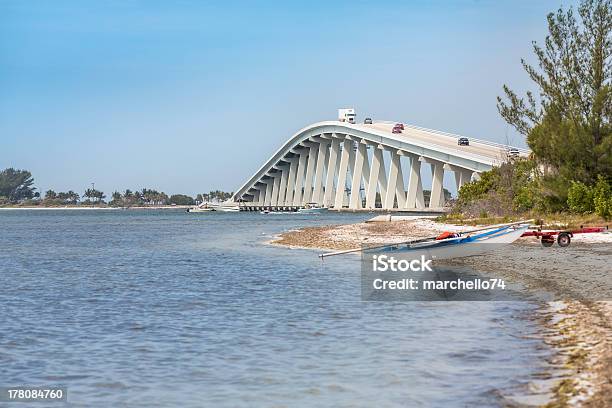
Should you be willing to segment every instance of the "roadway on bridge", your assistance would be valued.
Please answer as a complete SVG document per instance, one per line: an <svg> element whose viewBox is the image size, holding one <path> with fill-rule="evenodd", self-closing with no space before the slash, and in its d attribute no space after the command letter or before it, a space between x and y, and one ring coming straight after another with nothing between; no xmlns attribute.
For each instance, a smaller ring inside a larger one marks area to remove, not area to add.
<svg viewBox="0 0 612 408"><path fill-rule="evenodd" d="M459 146L457 142L458 137L450 136L435 132L429 132L426 130L416 129L407 125L401 134L393 134L392 129L395 123L386 123L376 122L372 124L355 124L354 127L367 132L373 129L389 133L389 136L405 140L408 142L420 141L432 145L440 146L453 151L471 154L475 154L493 159L494 161L501 162L506 158L506 151L503 147L489 145L481 143L478 140L469 138L470 146Z"/></svg>

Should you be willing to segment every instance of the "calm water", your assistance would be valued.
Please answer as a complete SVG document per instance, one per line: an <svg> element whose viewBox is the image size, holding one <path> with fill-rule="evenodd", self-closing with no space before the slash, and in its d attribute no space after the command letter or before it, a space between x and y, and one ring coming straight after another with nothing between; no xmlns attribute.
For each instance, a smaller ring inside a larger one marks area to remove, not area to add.
<svg viewBox="0 0 612 408"><path fill-rule="evenodd" d="M538 341L521 339L537 329L527 318L536 306L525 302L458 302L402 303L360 302L359 257L328 259L323 266L313 251L278 248L262 244L269 237L285 229L307 225L358 221L367 215L277 216L243 213L188 214L177 211L0 211L0 386L66 384L71 406L182 406L437 406L452 407L500 405L499 394L507 395L521 390L549 354Z"/></svg>

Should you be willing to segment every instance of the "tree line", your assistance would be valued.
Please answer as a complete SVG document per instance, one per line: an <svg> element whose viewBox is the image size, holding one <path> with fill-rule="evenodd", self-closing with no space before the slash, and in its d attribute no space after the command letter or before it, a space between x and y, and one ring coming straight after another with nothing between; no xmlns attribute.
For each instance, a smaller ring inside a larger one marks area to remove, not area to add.
<svg viewBox="0 0 612 408"><path fill-rule="evenodd" d="M229 199L234 193L217 190L199 194L195 198L184 194L175 194L171 195L148 188L137 190L114 191L107 203L105 193L92 187L85 190L82 195L70 190L66 192L57 192L51 189L47 190L42 197L34 186L34 180L30 171L8 168L0 172L0 205L13 205L17 204L28 205L56 206L75 205L101 205L117 207L148 206L177 205L194 205L204 202L217 202Z"/></svg>
<svg viewBox="0 0 612 408"><path fill-rule="evenodd" d="M505 96L497 98L498 110L503 119L525 137L532 152L529 158L509 159L507 163L481 175L481 180L464 185L460 190L454 212L477 216L532 212L546 213L557 212L594 213L604 218L612 218L612 0L583 0L578 7L576 16L573 7L547 15L548 32L543 45L533 42L533 49L538 65L534 66L521 59L524 69L538 91L528 91L523 98L504 84L503 89Z"/></svg>

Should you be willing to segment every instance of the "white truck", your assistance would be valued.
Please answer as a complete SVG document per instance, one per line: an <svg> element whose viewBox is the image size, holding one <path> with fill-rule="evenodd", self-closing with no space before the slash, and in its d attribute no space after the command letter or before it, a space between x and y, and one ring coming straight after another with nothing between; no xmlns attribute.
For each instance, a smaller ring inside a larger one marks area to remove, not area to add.
<svg viewBox="0 0 612 408"><path fill-rule="evenodd" d="M355 123L355 117L356 119L355 110L352 108L345 108L343 109L338 109L338 120L342 122Z"/></svg>

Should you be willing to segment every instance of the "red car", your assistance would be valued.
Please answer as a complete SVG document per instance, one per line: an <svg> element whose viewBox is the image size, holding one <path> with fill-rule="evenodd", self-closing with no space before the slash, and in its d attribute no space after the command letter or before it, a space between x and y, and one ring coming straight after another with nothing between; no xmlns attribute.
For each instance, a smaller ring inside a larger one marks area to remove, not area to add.
<svg viewBox="0 0 612 408"><path fill-rule="evenodd" d="M401 123L397 123L393 126L398 128L400 128L398 129L404 130L404 125Z"/></svg>
<svg viewBox="0 0 612 408"><path fill-rule="evenodd" d="M392 133L396 134L401 133L402 133L402 129L396 126L394 128L393 126Z"/></svg>

